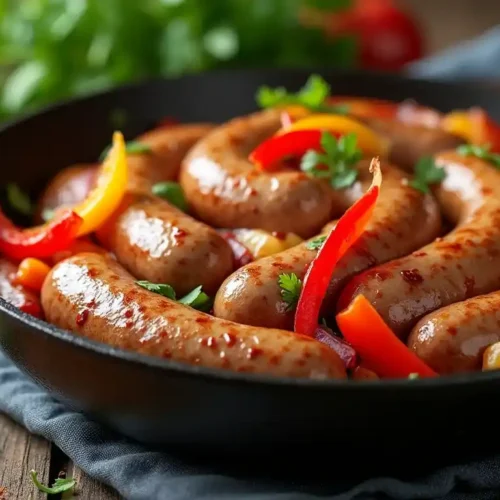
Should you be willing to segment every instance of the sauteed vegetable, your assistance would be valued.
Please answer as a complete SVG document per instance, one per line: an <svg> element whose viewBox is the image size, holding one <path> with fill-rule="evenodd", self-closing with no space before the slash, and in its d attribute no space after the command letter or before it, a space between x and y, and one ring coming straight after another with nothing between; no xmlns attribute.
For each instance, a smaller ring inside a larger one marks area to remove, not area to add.
<svg viewBox="0 0 500 500"><path fill-rule="evenodd" d="M354 96L333 96L329 84L316 74L299 91L263 87L256 93L257 111L220 124L204 123L184 124L170 121L127 142L118 130L95 163L70 165L45 186L38 200L28 200L17 185L8 185L9 202L26 216L36 206L31 229L18 227L0 212L0 296L21 310L79 335L144 354L212 368L299 378L365 380L435 377L448 374L500 368L500 126L482 108L458 109L446 114L412 101L398 102Z"/></svg>

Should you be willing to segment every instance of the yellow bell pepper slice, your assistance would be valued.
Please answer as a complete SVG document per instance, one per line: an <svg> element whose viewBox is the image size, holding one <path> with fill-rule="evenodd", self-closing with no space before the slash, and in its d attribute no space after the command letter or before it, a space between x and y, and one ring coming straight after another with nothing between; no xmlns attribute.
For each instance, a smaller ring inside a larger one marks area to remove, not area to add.
<svg viewBox="0 0 500 500"><path fill-rule="evenodd" d="M492 370L496 370L500 369L500 342L491 345L486 349L483 355L483 368L482 366L483 371Z"/></svg>
<svg viewBox="0 0 500 500"><path fill-rule="evenodd" d="M473 124L470 118L470 114L466 111L454 111L445 115L441 123L441 127L446 131L460 137L468 142L474 142L475 137Z"/></svg>
<svg viewBox="0 0 500 500"><path fill-rule="evenodd" d="M322 114L314 114L298 120L286 128L279 130L276 135L295 131L308 130L324 130L339 134L347 134L352 133L356 134L358 147L367 155L379 156L385 159L388 155L389 149L389 142L367 126L354 119L342 115Z"/></svg>
<svg viewBox="0 0 500 500"><path fill-rule="evenodd" d="M281 252L301 243L303 239L293 233L271 233L258 229L234 229L234 233L238 241L246 247L256 260L265 257Z"/></svg>
<svg viewBox="0 0 500 500"><path fill-rule="evenodd" d="M112 214L118 207L126 191L128 179L126 152L125 142L121 132L114 132L111 149L103 163L96 181L96 186L88 195L84 201L72 208L84 221L79 231L78 236L86 235L93 232L101 226Z"/></svg>

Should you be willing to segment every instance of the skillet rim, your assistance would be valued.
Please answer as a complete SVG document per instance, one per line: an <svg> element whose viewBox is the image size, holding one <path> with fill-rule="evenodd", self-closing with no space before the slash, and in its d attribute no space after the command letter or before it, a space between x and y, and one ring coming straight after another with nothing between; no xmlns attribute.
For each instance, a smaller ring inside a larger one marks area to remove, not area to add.
<svg viewBox="0 0 500 500"><path fill-rule="evenodd" d="M467 386L474 384L500 381L500 371L473 372L410 380L404 378L396 379L383 379L375 381L359 381L332 379L318 379L296 378L254 373L243 373L225 369L212 368L174 361L123 349L78 335L23 312L0 297L0 312L29 327L34 331L92 352L144 367L176 372L183 376L194 377L202 376L207 380L221 383L240 384L255 384L280 387L284 386L305 389L323 390L376 391L384 391L394 389L419 390L426 389L440 390L454 386ZM305 76L314 73L341 77L364 78L403 84L418 84L437 90L453 89L461 92L474 91L500 96L500 92L481 81L466 80L462 81L436 80L415 77L404 74L394 74L378 71L359 69L344 69L319 67L287 68L258 68L245 69L218 69L169 77L151 78L115 86L100 91L87 93L43 106L0 124L0 135L40 115L48 114L92 99L104 97L121 92L131 91L168 81L199 80L205 76L228 77L251 75L256 73L300 75Z"/></svg>

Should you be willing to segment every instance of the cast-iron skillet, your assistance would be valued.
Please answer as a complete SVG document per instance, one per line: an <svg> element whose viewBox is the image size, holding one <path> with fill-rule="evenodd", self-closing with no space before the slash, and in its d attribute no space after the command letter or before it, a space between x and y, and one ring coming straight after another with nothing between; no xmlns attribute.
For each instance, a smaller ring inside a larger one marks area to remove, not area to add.
<svg viewBox="0 0 500 500"><path fill-rule="evenodd" d="M464 449L485 442L484 433L498 426L498 413L494 410L500 393L500 373L483 373L426 380L402 380L371 383L280 379L261 375L243 374L186 365L124 351L88 340L28 316L0 299L0 340L2 348L19 367L69 405L129 436L153 445L190 445L208 453L265 450L268 454L287 445L336 445L335 450L368 448L377 455L394 449L427 450L434 444L432 454L450 447ZM120 126L128 141L166 116L172 116L184 121L222 121L256 110L255 93L259 85L284 86L294 91L302 86L311 72L318 72L330 82L334 93L396 99L411 98L444 111L477 105L486 108L495 119L500 119L500 94L492 90L463 85L425 82L375 74L311 70L250 70L211 73L133 85L60 104L4 127L0 133L1 183L18 182L33 194L60 169L74 162L94 161L109 142L115 127ZM124 126L115 121L126 117Z"/></svg>

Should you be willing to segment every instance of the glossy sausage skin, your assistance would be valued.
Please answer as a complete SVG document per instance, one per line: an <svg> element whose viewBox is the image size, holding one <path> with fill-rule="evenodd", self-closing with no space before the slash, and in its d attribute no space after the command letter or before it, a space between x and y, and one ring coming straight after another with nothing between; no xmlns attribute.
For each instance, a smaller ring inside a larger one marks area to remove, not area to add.
<svg viewBox="0 0 500 500"><path fill-rule="evenodd" d="M0 297L10 304L35 317L43 319L43 313L40 301L36 294L22 286L18 285L14 283L14 278L17 271L17 266L4 258L0 258Z"/></svg>
<svg viewBox="0 0 500 500"><path fill-rule="evenodd" d="M332 308L342 287L349 278L372 266L406 254L434 239L440 231L441 221L438 206L432 196L422 194L407 185L407 175L392 165L382 163L383 181L378 201L371 220L363 236L340 261L333 275L324 304L326 310ZM237 270L225 280L216 296L214 311L216 316L240 323L286 329L292 329L294 312L288 310L281 297L278 278L281 273L294 273L302 279L308 266L318 251L307 249L307 242L285 251L251 263ZM367 190L373 177L369 172L369 162L365 160L359 163L359 181L349 189L334 192L338 216ZM328 224L325 231L332 228L334 224Z"/></svg>
<svg viewBox="0 0 500 500"><path fill-rule="evenodd" d="M236 118L218 127L209 133L194 146L186 157L181 168L180 181L190 205L191 210L198 219L218 228L258 228L269 231L293 232L303 237L310 237L319 232L324 224L331 220L332 201L331 188L324 182L307 176L296 169L284 168L272 173L259 171L247 158L250 152L261 142L275 133L281 127L280 110L267 110Z"/></svg>
<svg viewBox="0 0 500 500"><path fill-rule="evenodd" d="M102 255L89 253L75 256L60 263L52 269L44 284L42 291L42 302L48 321L56 325L92 339L129 350L191 364L237 371L306 378L347 378L343 363L337 354L325 345L313 339L282 331L248 327L217 319L137 286L130 275L115 261Z"/></svg>
<svg viewBox="0 0 500 500"><path fill-rule="evenodd" d="M214 294L221 283L233 271L233 254L231 248L223 237L210 227L195 220L159 198L145 193L129 193L123 201L121 207L96 233L98 241L115 255L118 261L137 278L157 283L169 283L179 295L187 293L197 286L202 285L205 293Z"/></svg>
<svg viewBox="0 0 500 500"><path fill-rule="evenodd" d="M489 294L483 295L450 305L427 315L419 321L410 334L407 345L422 359L437 372L443 374L476 371L481 371L483 354L488 346L500 340L500 291Z"/></svg>
<svg viewBox="0 0 500 500"><path fill-rule="evenodd" d="M438 154L435 162L446 170L446 177L435 191L443 211L449 220L457 223L457 227L445 236L402 258L371 269L358 275L349 282L339 299L339 309L346 307L356 295L362 294L366 296L397 335L405 339L415 325L423 316L448 305L498 290L500 286L500 268L496 263L500 255L500 173L490 165L474 157L464 157L453 151Z"/></svg>

